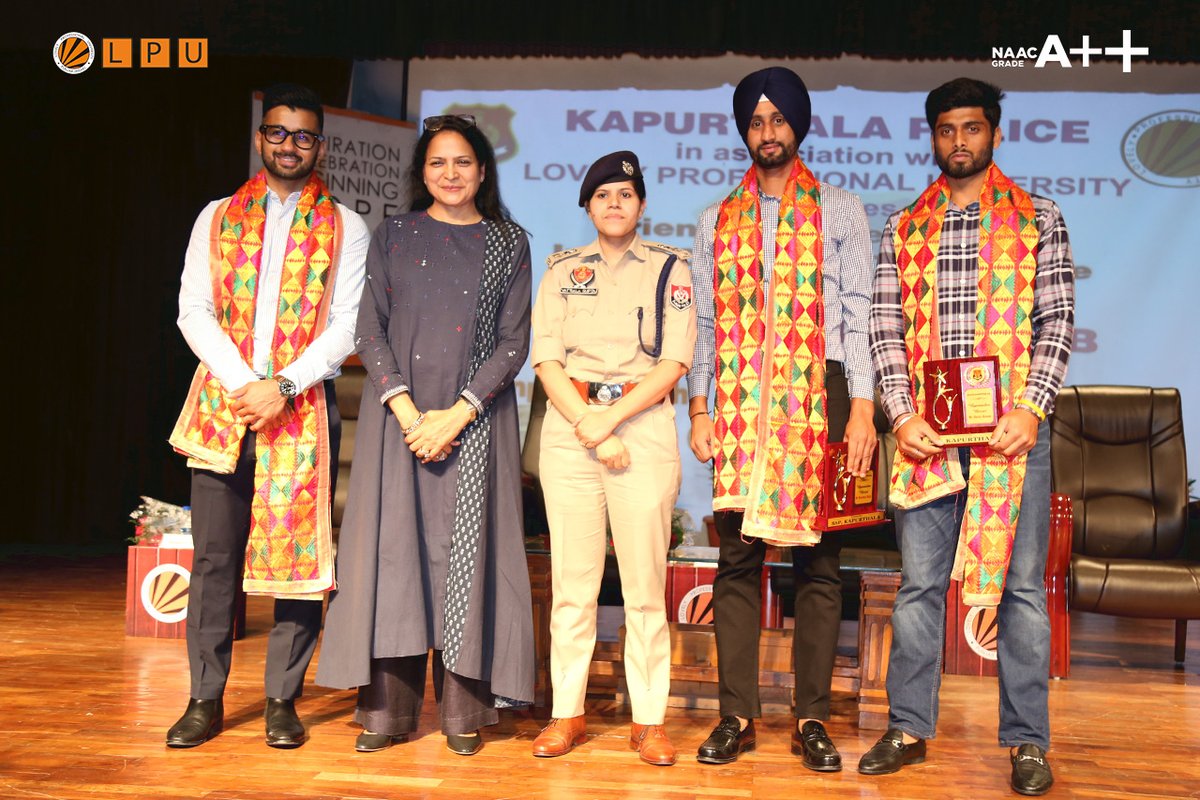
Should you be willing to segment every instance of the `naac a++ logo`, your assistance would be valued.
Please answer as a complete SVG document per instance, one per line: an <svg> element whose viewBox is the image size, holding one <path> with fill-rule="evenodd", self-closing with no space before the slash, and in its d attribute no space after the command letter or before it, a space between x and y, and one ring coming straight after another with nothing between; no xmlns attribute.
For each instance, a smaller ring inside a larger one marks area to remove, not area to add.
<svg viewBox="0 0 1200 800"><path fill-rule="evenodd" d="M1200 112L1189 110L1170 110L1154 114L1135 123L1127 132L1122 142L1122 156L1130 171L1146 182L1160 186L1178 188L1200 188Z"/></svg>
<svg viewBox="0 0 1200 800"><path fill-rule="evenodd" d="M1065 69L1074 67L1072 56L1079 56L1079 67L1088 68L1093 58L1098 56L1119 57L1122 62L1122 73L1132 72L1132 59L1136 56L1149 56L1150 48L1143 46L1134 46L1132 42L1132 30L1122 30L1122 43L1118 46L1092 46L1090 35L1082 35L1080 46L1067 48L1057 34L1049 34L1041 45L1026 45L1018 47L1004 46L992 48L992 66L1005 68L1024 67L1027 60L1033 60L1034 69L1042 69L1052 62Z"/></svg>
<svg viewBox="0 0 1200 800"><path fill-rule="evenodd" d="M68 74L78 74L87 70L92 64L95 58L95 49L93 44L87 36L78 32L69 32L59 37L54 46L52 53L54 61L60 70Z"/></svg>

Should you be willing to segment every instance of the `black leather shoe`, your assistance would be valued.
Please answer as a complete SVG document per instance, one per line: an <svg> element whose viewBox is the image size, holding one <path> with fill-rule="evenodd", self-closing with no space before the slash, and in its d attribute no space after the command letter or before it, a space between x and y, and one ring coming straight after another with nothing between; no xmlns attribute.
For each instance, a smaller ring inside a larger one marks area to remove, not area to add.
<svg viewBox="0 0 1200 800"><path fill-rule="evenodd" d="M483 748L483 742L480 733L477 731L470 734L457 735L451 734L446 734L446 740L447 748L453 752L460 755L469 756L476 754Z"/></svg>
<svg viewBox="0 0 1200 800"><path fill-rule="evenodd" d="M266 743L272 747L286 749L299 747L307 740L307 733L294 708L294 701L289 699L267 698L265 711L266 733Z"/></svg>
<svg viewBox="0 0 1200 800"><path fill-rule="evenodd" d="M842 770L842 758L821 723L813 720L808 720L799 731L794 726L791 738L791 752L795 755L801 756L803 765L808 769L821 772L834 772Z"/></svg>
<svg viewBox="0 0 1200 800"><path fill-rule="evenodd" d="M1033 744L1021 744L1014 755L1010 756L1012 764L1011 781L1012 789L1019 794L1035 796L1045 794L1053 785L1053 775L1042 748Z"/></svg>
<svg viewBox="0 0 1200 800"><path fill-rule="evenodd" d="M166 746L174 748L186 748L198 746L218 734L223 728L223 703L221 699L207 700L191 698L183 716L167 731Z"/></svg>
<svg viewBox="0 0 1200 800"><path fill-rule="evenodd" d="M726 764L735 762L741 753L755 749L756 737L754 721L749 720L745 729L741 729L737 716L727 716L722 718L704 742L698 748L697 761L708 764Z"/></svg>
<svg viewBox="0 0 1200 800"><path fill-rule="evenodd" d="M358 752L376 752L384 750L390 747L394 744L407 742L407 734L393 735L374 733L365 730L357 736L354 749Z"/></svg>
<svg viewBox="0 0 1200 800"><path fill-rule="evenodd" d="M923 763L926 755L926 742L922 738L911 744L904 744L901 730L892 728L887 731L872 748L867 751L859 761L858 770L861 774L874 775L890 774L897 772L905 765Z"/></svg>

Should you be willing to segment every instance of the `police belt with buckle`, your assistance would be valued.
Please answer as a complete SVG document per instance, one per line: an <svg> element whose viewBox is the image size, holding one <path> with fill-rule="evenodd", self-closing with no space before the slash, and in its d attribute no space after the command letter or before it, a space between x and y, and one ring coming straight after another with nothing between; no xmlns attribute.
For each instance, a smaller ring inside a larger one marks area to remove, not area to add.
<svg viewBox="0 0 1200 800"><path fill-rule="evenodd" d="M617 401L623 396L633 390L637 383L633 382L625 383L607 383L582 381L571 379L572 383L583 399L590 404L608 405Z"/></svg>
<svg viewBox="0 0 1200 800"><path fill-rule="evenodd" d="M620 384L582 381L574 379L570 379L572 383L582 398L589 404L604 405L612 404L633 390L637 383L631 382ZM674 390L666 392L662 399L668 403L673 402Z"/></svg>

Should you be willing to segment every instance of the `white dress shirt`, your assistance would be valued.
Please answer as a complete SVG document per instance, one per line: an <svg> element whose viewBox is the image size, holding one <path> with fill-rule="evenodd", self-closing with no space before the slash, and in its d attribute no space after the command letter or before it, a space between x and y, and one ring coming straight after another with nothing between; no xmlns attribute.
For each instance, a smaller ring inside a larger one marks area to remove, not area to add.
<svg viewBox="0 0 1200 800"><path fill-rule="evenodd" d="M188 245L181 282L178 325L190 348L228 391L235 391L248 383L268 376L278 307L283 263L290 229L300 194L296 191L282 201L274 191L268 192L263 248L257 287L254 336L254 365L247 365L232 340L216 319L210 269L210 239L214 215L224 199L209 203L197 218ZM294 382L300 392L336 374L340 365L354 349L354 329L364 281L364 266L371 234L360 216L339 203L343 228L341 256L337 264L327 327L293 362L276 373Z"/></svg>

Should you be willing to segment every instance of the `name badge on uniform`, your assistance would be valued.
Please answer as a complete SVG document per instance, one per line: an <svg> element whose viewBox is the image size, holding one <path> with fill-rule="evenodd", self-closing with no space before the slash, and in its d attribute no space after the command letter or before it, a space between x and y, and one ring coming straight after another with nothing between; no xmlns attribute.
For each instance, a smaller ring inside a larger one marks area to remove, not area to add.
<svg viewBox="0 0 1200 800"><path fill-rule="evenodd" d="M671 301L671 305L679 311L683 311L692 306L692 287L689 285L678 285L672 284L670 293Z"/></svg>
<svg viewBox="0 0 1200 800"><path fill-rule="evenodd" d="M574 285L570 287L564 287L560 288L560 293L564 295L577 295L594 296L598 295L598 289L588 285L594 281L595 275L594 270L587 266L582 264L571 271L570 276Z"/></svg>

